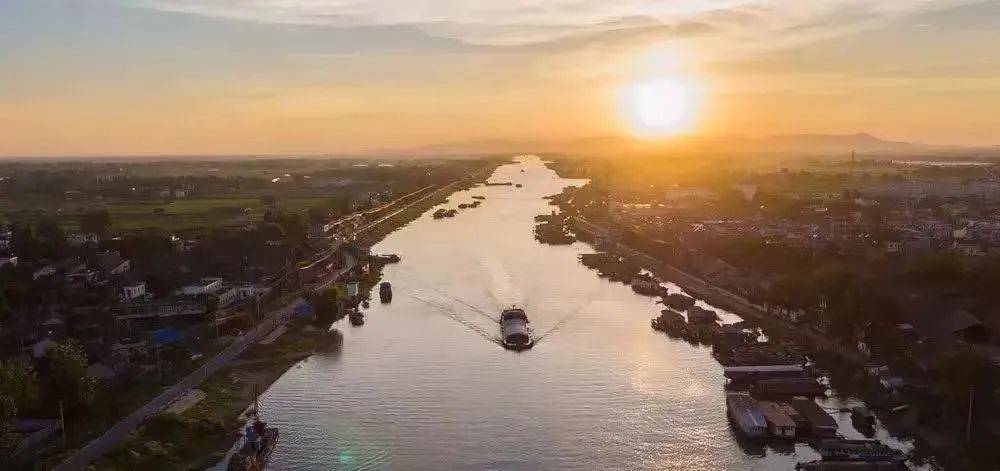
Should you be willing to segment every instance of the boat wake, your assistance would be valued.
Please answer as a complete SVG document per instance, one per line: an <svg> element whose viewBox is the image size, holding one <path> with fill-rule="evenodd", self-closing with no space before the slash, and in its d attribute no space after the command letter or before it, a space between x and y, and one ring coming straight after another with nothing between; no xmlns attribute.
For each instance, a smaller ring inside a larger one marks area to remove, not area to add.
<svg viewBox="0 0 1000 471"><path fill-rule="evenodd" d="M468 320L463 317L447 306L443 306L428 300L422 298L412 293L407 293L408 296L433 308L447 317L457 322L486 339L498 345L503 346L503 342L500 338Z"/></svg>
<svg viewBox="0 0 1000 471"><path fill-rule="evenodd" d="M586 302L582 303L572 312L561 318L551 327L547 331L536 337L535 342L536 344L542 341L550 335L556 332L562 328L571 320L577 316L582 312L583 308L590 304L593 301L594 297L590 297Z"/></svg>

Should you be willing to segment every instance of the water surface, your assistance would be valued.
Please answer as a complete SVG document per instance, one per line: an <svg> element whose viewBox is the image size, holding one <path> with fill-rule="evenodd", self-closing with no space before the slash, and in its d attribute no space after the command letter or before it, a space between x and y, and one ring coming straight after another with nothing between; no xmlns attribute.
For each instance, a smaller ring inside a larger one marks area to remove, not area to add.
<svg viewBox="0 0 1000 471"><path fill-rule="evenodd" d="M281 439L268 468L285 470L374 469L431 470L536 470L604 469L753 470L791 469L795 462L819 458L804 444L781 449L744 447L736 440L725 415L722 368L705 348L674 340L649 328L659 309L652 298L635 295L628 286L603 280L576 260L578 254L593 251L584 244L548 247L533 240L533 216L554 210L542 197L583 181L559 178L536 158L500 167L491 180L521 182L525 187L480 187L456 193L445 208L472 201L471 195L486 196L481 207L461 211L454 219L433 220L429 212L375 246L373 252L400 254L403 262L385 267L384 279L393 283L395 297L390 305L371 304L364 327L337 326L345 335L341 354L315 356L291 369L261 397L264 418L281 428ZM530 351L508 352L489 339L498 335L498 326L489 318L511 303L525 307L540 342Z"/></svg>

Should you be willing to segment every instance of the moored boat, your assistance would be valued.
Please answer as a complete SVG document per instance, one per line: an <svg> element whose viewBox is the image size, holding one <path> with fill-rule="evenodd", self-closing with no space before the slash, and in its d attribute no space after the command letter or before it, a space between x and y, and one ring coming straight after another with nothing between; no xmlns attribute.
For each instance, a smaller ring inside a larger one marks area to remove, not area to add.
<svg viewBox="0 0 1000 471"><path fill-rule="evenodd" d="M730 392L726 394L727 410L727 414L733 424L739 432L748 438L761 438L765 436L767 432L767 422L758 402L745 392Z"/></svg>
<svg viewBox="0 0 1000 471"><path fill-rule="evenodd" d="M871 437L874 436L876 420L874 414L866 408L862 406L851 408L851 415L852 423L856 430L867 437Z"/></svg>
<svg viewBox="0 0 1000 471"><path fill-rule="evenodd" d="M360 326L364 324L364 315L359 311L355 308L350 308L347 313L348 318L352 326Z"/></svg>
<svg viewBox="0 0 1000 471"><path fill-rule="evenodd" d="M503 347L512 350L524 350L530 348L533 344L533 340L527 316L523 309L513 307L505 310L501 313L499 324L500 323Z"/></svg>
<svg viewBox="0 0 1000 471"><path fill-rule="evenodd" d="M387 282L381 282L379 286L379 291L380 301L383 303L390 303L392 299L392 294L391 283Z"/></svg>
<svg viewBox="0 0 1000 471"><path fill-rule="evenodd" d="M267 423L260 420L258 405L256 385L254 389L253 421L246 425L244 433L244 443L228 462L227 471L263 471L266 467L269 458L278 440L278 427L267 427Z"/></svg>

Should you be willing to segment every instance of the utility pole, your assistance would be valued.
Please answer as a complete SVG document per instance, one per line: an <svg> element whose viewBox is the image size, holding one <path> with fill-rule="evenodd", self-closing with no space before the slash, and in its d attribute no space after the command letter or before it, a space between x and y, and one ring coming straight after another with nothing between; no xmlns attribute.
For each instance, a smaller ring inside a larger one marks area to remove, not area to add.
<svg viewBox="0 0 1000 471"><path fill-rule="evenodd" d="M67 445L67 440L65 420L64 416L64 412L63 401L59 401L60 426L62 434L62 438L64 449Z"/></svg>
<svg viewBox="0 0 1000 471"><path fill-rule="evenodd" d="M971 440L971 432L972 426L971 422L972 418L973 403L974 395L974 387L970 387L969 396L969 402L967 420L966 441L968 444Z"/></svg>

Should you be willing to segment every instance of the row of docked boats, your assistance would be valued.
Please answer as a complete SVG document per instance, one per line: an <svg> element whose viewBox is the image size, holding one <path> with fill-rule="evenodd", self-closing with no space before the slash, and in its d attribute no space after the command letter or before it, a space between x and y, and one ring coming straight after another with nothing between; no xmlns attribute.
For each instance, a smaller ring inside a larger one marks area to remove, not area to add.
<svg viewBox="0 0 1000 471"><path fill-rule="evenodd" d="M726 389L738 389L726 393L727 415L736 430L746 438L761 439L768 437L787 440L810 439L822 457L821 461L800 464L799 469L818 470L857 469L890 470L905 469L905 455L876 440L850 440L840 435L837 421L814 400L818 396L825 396L827 388L817 380L809 368L797 365L726 366L723 373L729 381ZM855 428L867 437L873 437L876 421L874 415L865 408L859 406L848 410Z"/></svg>

